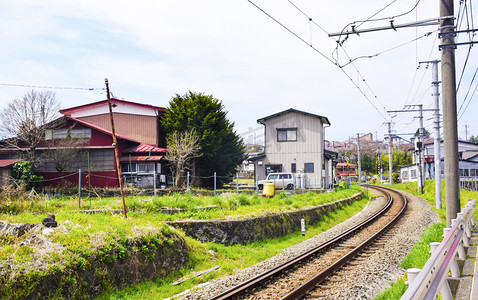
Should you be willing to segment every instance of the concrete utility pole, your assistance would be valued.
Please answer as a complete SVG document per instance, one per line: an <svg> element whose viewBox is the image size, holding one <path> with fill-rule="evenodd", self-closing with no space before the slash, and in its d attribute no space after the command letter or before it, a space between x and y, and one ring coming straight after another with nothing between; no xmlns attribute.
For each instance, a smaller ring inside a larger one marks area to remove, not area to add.
<svg viewBox="0 0 478 300"><path fill-rule="evenodd" d="M358 132L357 134L357 138L358 154L358 182L361 183L361 160L360 137Z"/></svg>
<svg viewBox="0 0 478 300"><path fill-rule="evenodd" d="M401 112L418 112L419 114L418 118L420 122L418 132L418 141L416 145L417 147L416 151L418 151L418 178L417 185L420 192L423 193L423 189L425 181L424 154L423 150L424 142L423 114L423 111L431 111L435 112L435 109L423 109L423 104L419 104L415 105L405 105L404 110L388 111L386 112L392 112L396 113ZM419 110L413 109L409 109L418 106Z"/></svg>
<svg viewBox="0 0 478 300"><path fill-rule="evenodd" d="M434 87L432 96L435 96L434 126L435 131L434 134L434 153L435 181L436 209L442 209L442 196L441 173L441 162L440 139L440 123L439 100L439 95L438 64L439 60L435 60L431 62L432 64L432 83Z"/></svg>
<svg viewBox="0 0 478 300"><path fill-rule="evenodd" d="M388 151L389 157L389 182L391 186L393 183L392 174L393 174L392 155L392 145L391 126L392 122L388 122L384 124L388 124L388 128L389 142L388 140L389 147Z"/></svg>
<svg viewBox="0 0 478 300"><path fill-rule="evenodd" d="M467 133L469 125L466 124L466 121L465 123L465 127L464 125L465 129L465 141L468 141Z"/></svg>
<svg viewBox="0 0 478 300"><path fill-rule="evenodd" d="M440 0L440 17L444 19L440 20L441 53L442 79L443 113L444 133L444 151L445 173L446 209L446 217L447 225L451 226L451 220L456 218L457 214L460 210L460 198L458 168L458 144L457 121L456 94L455 54L455 46L454 5L454 0Z"/></svg>
<svg viewBox="0 0 478 300"><path fill-rule="evenodd" d="M420 147L419 150L419 175L420 173L419 179L419 183L420 191L423 195L424 191L423 192L425 182L424 161L424 138L423 117L423 105L421 104L417 106L419 106L419 136L418 138Z"/></svg>

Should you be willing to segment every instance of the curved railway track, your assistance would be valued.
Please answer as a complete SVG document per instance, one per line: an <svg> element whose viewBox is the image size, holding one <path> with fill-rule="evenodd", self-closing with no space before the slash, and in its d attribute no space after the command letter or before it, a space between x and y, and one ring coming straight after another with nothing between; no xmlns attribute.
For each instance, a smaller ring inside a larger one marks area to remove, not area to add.
<svg viewBox="0 0 478 300"><path fill-rule="evenodd" d="M209 299L300 299L311 294L321 294L320 284L352 260L356 260L359 255L387 232L401 217L407 206L407 200L402 194L384 187L368 186L381 192L387 197L386 204L374 215L316 247L288 261L235 286Z"/></svg>

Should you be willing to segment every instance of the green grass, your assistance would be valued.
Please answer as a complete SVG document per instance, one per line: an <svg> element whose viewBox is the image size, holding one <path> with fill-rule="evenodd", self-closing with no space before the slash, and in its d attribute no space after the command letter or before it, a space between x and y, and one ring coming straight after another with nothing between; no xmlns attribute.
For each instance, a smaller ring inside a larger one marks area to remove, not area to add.
<svg viewBox="0 0 478 300"><path fill-rule="evenodd" d="M168 227L161 221L185 219L211 219L240 218L263 215L309 207L349 197L361 190L358 186L332 193L319 194L311 193L292 195L281 193L272 198L263 198L256 195L232 194L211 197L199 195L175 195L160 197L128 197L126 201L130 208L127 220L122 214L100 213L89 215L77 211L78 199L73 197L39 195L24 193L13 194L0 199L0 220L12 223L40 223L47 213L55 213L59 226L53 234L44 239L44 243L37 244L26 242L40 232L30 232L18 238L10 236L0 237L0 297L5 296L10 292L28 295L28 290L34 288L35 284L41 277L75 268L86 269L95 260L108 262L117 260L127 254L125 250L129 241L142 240L153 246L177 239L185 239L190 249L190 262L187 268L153 283L145 283L137 286L154 286L154 293L160 295L170 295L207 280L232 273L279 253L282 249L329 228L352 215L348 209L325 216L323 222L309 228L305 238L298 233L279 239L246 245L225 246L218 244L201 244ZM83 203L82 209L121 209L121 198L97 198ZM171 281L195 271L207 269L220 264L221 270L200 278L191 278L178 287L171 287ZM178 208L185 208L190 211L172 216L158 212L161 207ZM365 204L361 201L350 206L350 211L359 211ZM215 205L216 209L200 211L197 207ZM142 251L142 249L129 249L129 251Z"/></svg>
<svg viewBox="0 0 478 300"><path fill-rule="evenodd" d="M153 282L145 282L138 285L134 285L116 292L98 297L100 299L162 299L166 297L170 297L184 290L193 288L199 284L224 276L230 275L241 269L246 268L280 253L286 248L299 243L327 230L340 223L348 219L364 208L369 199L363 199L350 205L326 215L316 224L307 226L305 237L298 231L276 239L268 239L245 245L232 245L226 246L221 244L211 243L200 243L194 240L187 238L188 242L194 250L191 254L192 264L191 269L187 270L183 270L179 273ZM171 284L180 276L184 276L193 272L210 269L215 266L220 266L220 270L203 277L192 277L176 287Z"/></svg>
<svg viewBox="0 0 478 300"><path fill-rule="evenodd" d="M158 197L146 196L127 197L125 202L130 216L149 215L157 221L171 221L185 219L224 219L234 217L251 217L314 206L349 197L361 191L360 187L353 185L350 188L331 193L316 194L311 192L303 194L289 195L282 191L272 198L262 197L255 194L238 194L232 193L215 196L203 196L199 194L176 194ZM37 195L33 199L29 198L0 202L0 212L4 212L2 219L11 222L24 222L39 223L46 214L52 212L56 214L67 213L78 211L78 198L72 197ZM111 197L109 198L99 198L85 201L80 210L122 210L122 201L120 197ZM187 212L179 213L173 215L160 213L162 207L173 209L178 208L187 210ZM202 207L215 207L207 210L197 210ZM31 213L36 213L36 217L29 217Z"/></svg>
<svg viewBox="0 0 478 300"><path fill-rule="evenodd" d="M442 209L436 210L435 191L435 185L434 180L427 180L424 187L424 194L420 193L417 188L417 183L405 183L393 185L392 187L406 191L425 199L432 209L437 212L437 213L440 218L440 222L430 226L425 230L420 239L414 246L408 255L406 256L401 265L405 270L411 268L423 268L423 267L430 256L430 242L441 242L443 238L443 230L446 226L446 216L445 185L442 181ZM399 299L407 289L405 282L406 278L404 277L394 283L392 283L390 288L375 298L380 300L391 299ZM470 199L478 199L478 192L473 192L462 190L460 190L460 197L461 207L464 207ZM475 210L475 218L478 218L478 210Z"/></svg>

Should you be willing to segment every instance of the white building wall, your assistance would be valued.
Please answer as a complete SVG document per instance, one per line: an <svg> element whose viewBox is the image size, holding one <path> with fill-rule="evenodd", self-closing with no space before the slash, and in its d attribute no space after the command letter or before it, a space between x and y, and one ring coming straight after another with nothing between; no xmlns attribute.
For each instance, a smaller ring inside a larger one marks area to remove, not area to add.
<svg viewBox="0 0 478 300"><path fill-rule="evenodd" d="M156 116L155 110L152 106L151 108L142 106L132 105L127 103L113 102L116 106L112 109L114 113L118 113L131 114L146 116ZM71 117L75 118L79 118L87 116L91 116L105 114L109 114L109 110L108 103L106 102L99 105L93 106L74 112L72 112Z"/></svg>
<svg viewBox="0 0 478 300"><path fill-rule="evenodd" d="M320 119L317 117L296 112L290 112L266 120L264 121L265 127L265 152L266 156L262 161L262 165L257 164L257 179L260 180L266 178L266 165L271 164L281 164L283 172L291 172L291 165L295 162L297 173L304 173L304 169L305 163L314 163L314 173L305 173L306 177L306 181L309 187L320 187L322 182L323 174L322 175L323 165L324 143L323 135L324 133L323 125ZM297 141L278 142L277 137L277 128L297 128Z"/></svg>

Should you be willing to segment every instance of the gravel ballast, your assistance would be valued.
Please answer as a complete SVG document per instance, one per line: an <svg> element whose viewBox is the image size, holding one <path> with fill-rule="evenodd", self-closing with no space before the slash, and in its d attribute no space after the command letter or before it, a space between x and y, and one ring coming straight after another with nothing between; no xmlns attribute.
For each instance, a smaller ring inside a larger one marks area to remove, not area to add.
<svg viewBox="0 0 478 300"><path fill-rule="evenodd" d="M328 290L325 299L372 299L384 290L388 289L389 283L394 282L406 273L400 266L401 262L421 236L427 227L439 221L438 215L432 211L426 201L410 194L406 194L409 200L407 211L405 215L390 232L392 236L385 245L354 268L347 268L347 276L341 276L344 280L338 285ZM195 290L185 292L177 299L207 299L224 291L277 265L324 242L339 233L359 222L379 209L385 201L384 197L377 197L366 206L362 211L351 218L332 228L303 242L285 249L282 253L248 268L240 270L235 274L203 284Z"/></svg>

